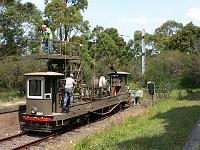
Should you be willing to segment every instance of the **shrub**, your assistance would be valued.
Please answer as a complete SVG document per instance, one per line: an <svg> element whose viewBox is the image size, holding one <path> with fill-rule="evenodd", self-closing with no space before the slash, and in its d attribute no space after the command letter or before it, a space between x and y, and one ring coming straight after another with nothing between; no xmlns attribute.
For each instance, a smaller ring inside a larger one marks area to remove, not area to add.
<svg viewBox="0 0 200 150"><path fill-rule="evenodd" d="M0 61L0 85L1 87L10 90L8 89L13 89L17 90L21 93L25 93L25 79L23 76L24 73L32 72L37 71L44 71L46 67L46 63L43 61L36 61L32 59L28 59L24 57L18 56L11 56L13 57L8 57L1 60Z"/></svg>
<svg viewBox="0 0 200 150"><path fill-rule="evenodd" d="M172 89L187 88L198 88L200 85L200 61L197 56L182 53L174 51L172 52L164 52L157 56L152 58L147 59L147 65L145 75L145 81L154 81L157 89L161 89L167 91Z"/></svg>

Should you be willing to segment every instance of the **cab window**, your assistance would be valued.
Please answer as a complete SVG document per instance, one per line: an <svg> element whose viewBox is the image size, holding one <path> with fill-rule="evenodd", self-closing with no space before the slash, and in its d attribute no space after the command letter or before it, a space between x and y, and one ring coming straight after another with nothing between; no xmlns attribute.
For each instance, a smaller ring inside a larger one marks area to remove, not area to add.
<svg viewBox="0 0 200 150"><path fill-rule="evenodd" d="M41 89L41 80L29 80L29 96L42 96Z"/></svg>
<svg viewBox="0 0 200 150"><path fill-rule="evenodd" d="M50 78L45 78L45 93L51 93L51 83L50 80L51 82Z"/></svg>
<svg viewBox="0 0 200 150"><path fill-rule="evenodd" d="M27 81L27 98L34 99L42 99L43 97L43 92L44 94L43 90L44 84L43 86L44 82L44 79L42 78L37 77L37 78L35 77L33 78L29 78Z"/></svg>

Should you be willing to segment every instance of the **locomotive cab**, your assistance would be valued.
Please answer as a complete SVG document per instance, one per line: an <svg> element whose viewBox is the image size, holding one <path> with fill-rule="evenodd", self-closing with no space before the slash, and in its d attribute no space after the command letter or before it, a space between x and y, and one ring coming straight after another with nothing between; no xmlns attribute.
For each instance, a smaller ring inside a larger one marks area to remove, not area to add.
<svg viewBox="0 0 200 150"><path fill-rule="evenodd" d="M123 72L115 72L108 74L110 77L110 88L111 94L112 96L116 96L120 93L127 92L127 76L131 73Z"/></svg>
<svg viewBox="0 0 200 150"><path fill-rule="evenodd" d="M27 78L26 83L27 81L27 103L26 114L31 115L50 115L54 112L57 112L56 107L57 109L56 105L58 105L56 101L56 93L58 92L60 80L63 75L64 74L53 72L36 72L32 73L28 73L23 75L28 77Z"/></svg>

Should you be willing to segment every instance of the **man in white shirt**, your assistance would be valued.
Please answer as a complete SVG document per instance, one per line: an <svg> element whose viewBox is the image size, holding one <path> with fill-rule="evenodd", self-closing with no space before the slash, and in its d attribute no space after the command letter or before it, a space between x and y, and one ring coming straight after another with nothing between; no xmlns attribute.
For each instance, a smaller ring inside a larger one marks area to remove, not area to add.
<svg viewBox="0 0 200 150"><path fill-rule="evenodd" d="M70 74L70 76L66 78L65 89L65 93L64 102L63 106L65 107L69 105L71 101L72 103L73 101L73 88L74 84L77 84L73 78L75 76L72 74Z"/></svg>

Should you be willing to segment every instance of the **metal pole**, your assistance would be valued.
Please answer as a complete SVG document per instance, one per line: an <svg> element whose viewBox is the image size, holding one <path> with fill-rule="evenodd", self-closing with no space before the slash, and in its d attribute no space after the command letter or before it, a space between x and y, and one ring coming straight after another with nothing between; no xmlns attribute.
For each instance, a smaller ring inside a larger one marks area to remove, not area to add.
<svg viewBox="0 0 200 150"><path fill-rule="evenodd" d="M145 31L143 28L142 35L142 78L144 76L145 68L145 41L144 43L145 35Z"/></svg>

